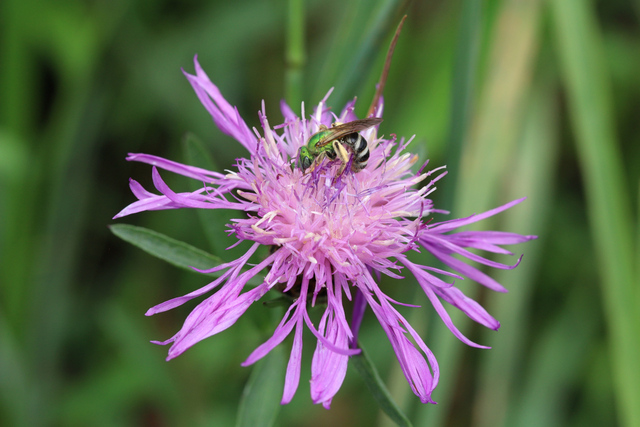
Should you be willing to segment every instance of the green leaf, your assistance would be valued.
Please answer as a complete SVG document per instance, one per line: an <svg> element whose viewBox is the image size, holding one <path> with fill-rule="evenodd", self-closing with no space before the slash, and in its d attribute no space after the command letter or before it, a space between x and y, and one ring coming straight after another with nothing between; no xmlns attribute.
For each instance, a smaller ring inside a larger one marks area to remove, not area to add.
<svg viewBox="0 0 640 427"><path fill-rule="evenodd" d="M171 264L189 271L195 272L192 267L200 269L208 269L224 263L222 259L190 245L186 243L176 240L158 232L142 227L125 224L110 225L111 231L117 236L126 241L140 248L146 252ZM259 285L262 281L262 275L257 275L249 280L248 284ZM223 272L215 272L210 274L215 277L219 277Z"/></svg>
<svg viewBox="0 0 640 427"><path fill-rule="evenodd" d="M224 263L221 259L206 252L180 241L176 240L165 235L143 227L124 224L118 224L110 226L111 231L117 236L126 241L142 249L146 252L179 267L193 271L192 267L200 269L213 268L211 267Z"/></svg>
<svg viewBox="0 0 640 427"><path fill-rule="evenodd" d="M244 390L238 411L237 427L267 427L273 425L280 408L280 397L284 386L285 366L284 350L279 345L255 365Z"/></svg>
<svg viewBox="0 0 640 427"><path fill-rule="evenodd" d="M412 426L409 420L392 399L392 398L384 383L362 346L360 344L361 354L350 357L352 365L364 380L365 384L382 410L399 426Z"/></svg>

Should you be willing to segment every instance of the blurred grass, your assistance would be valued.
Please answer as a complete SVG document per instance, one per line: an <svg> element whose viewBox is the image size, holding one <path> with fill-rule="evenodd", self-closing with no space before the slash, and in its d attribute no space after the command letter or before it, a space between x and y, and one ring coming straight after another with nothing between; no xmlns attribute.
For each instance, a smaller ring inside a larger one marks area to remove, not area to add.
<svg viewBox="0 0 640 427"><path fill-rule="evenodd" d="M286 49L286 64L285 85L286 99L289 105L296 108L303 100L303 72L306 59L305 56L305 36L304 32L305 26L305 21L304 4L303 0L288 0L287 26Z"/></svg>
<svg viewBox="0 0 640 427"><path fill-rule="evenodd" d="M544 243L539 239L528 244L523 262L515 271L496 271L492 276L500 282L512 284L507 295L493 294L488 297L486 308L502 323L498 334L490 330L483 330L481 343L491 346L492 350L481 354L478 377L478 397L474 403L474 426L487 426L514 425L504 419L513 403L511 395L520 388L522 361L526 356L527 342L527 329L531 327L529 317L531 313L530 299L535 290L535 271L543 255ZM516 210L504 213L503 226L505 230L519 230L542 236L548 235L555 192L556 169L559 162L557 106L552 102L551 94L553 88L551 82L543 76L541 81L534 82L532 93L528 95L525 117L513 162L508 173L511 178L506 189L508 199L514 199L523 194L527 194L527 200ZM553 376L550 370L538 373L549 382L560 377ZM556 382L552 388L562 389L563 385ZM547 394L545 403L549 403L552 397Z"/></svg>
<svg viewBox="0 0 640 427"><path fill-rule="evenodd" d="M495 11L496 16L489 40L490 46L480 94L473 118L472 127L465 142L462 147L462 157L459 161L459 175L448 178L457 180L452 215L458 217L483 212L518 197L506 198L505 186L510 166L514 160L518 133L522 125L525 103L531 77L531 69L536 53L538 24L541 2L532 1L526 2L505 0ZM437 318L430 324L439 326L433 332L431 342L435 349L439 349L441 374L443 378L455 378L463 359L463 349L458 340L441 327L441 323ZM439 386L438 406L434 408L422 407L418 410L418 419L426 425L442 425L455 404L456 381L448 381ZM500 216L474 225L474 229L506 229L503 225L504 218ZM463 313L451 312L452 319L462 331L471 332L470 323ZM462 283L462 288L468 297L476 299L481 298L482 290ZM451 118L462 119L466 115L462 111ZM515 287L519 285L512 276L508 283ZM473 71L457 69L457 73L466 75ZM474 67L473 62L459 64L468 67ZM526 233L530 230L509 230ZM514 210L523 208L517 205ZM497 220L502 225L496 226ZM467 108L461 104L460 109Z"/></svg>
<svg viewBox="0 0 640 427"><path fill-rule="evenodd" d="M314 105L332 85L336 88L328 103L336 110L357 95L359 111L368 107L392 31L406 8L409 15L397 47L385 95L384 134L417 135L411 150L430 155L432 168L449 162L450 172L434 195L437 205L457 216L479 212L519 196L530 198L486 227L541 236L539 240L513 250L526 255L516 271L490 272L512 292L498 295L478 291L475 284L460 283L465 293L477 296L504 325L497 333L464 326L464 319L452 317L473 340L495 347L491 350L469 349L453 338L415 289L393 285L400 298L422 304L416 325L442 365L442 379L433 397L439 405L421 405L395 370L397 362L375 321L366 316L361 335L383 378L391 378L391 392L416 425L567 425L638 425L638 270L638 219L640 74L637 2L526 1L446 2L361 1L248 1L238 5L219 1L94 2L0 1L0 409L0 425L190 425L233 424L249 370L238 365L267 335L275 313L258 304L228 332L199 344L171 363L165 363L166 349L147 342L175 334L192 305L148 319L142 315L150 306L203 285L207 278L180 272L117 240L106 229L113 215L133 199L126 184L129 175L150 186L149 168L124 162L126 152L141 151L180 160L214 162L218 170L230 167L242 148L216 130L179 70L193 71L192 58L196 53L208 74L251 127L258 124L256 112L264 98L272 125L279 123L279 99ZM300 390L290 405L281 408L275 425L373 425L379 413L359 376L349 373L329 412L311 404L306 383L312 346L306 345ZM226 243L216 236L232 213L200 218L210 229L197 228L195 211L147 213L123 221L152 229L227 259ZM286 19L293 4L304 17L304 31ZM193 131L204 143L179 143L187 131ZM163 175L174 186L188 188L188 183ZM463 143L461 155L455 154L453 140ZM441 190L455 193L453 202Z"/></svg>
<svg viewBox="0 0 640 427"><path fill-rule="evenodd" d="M640 366L637 361L640 350L640 316L638 312L640 297L637 278L635 279L633 231L629 202L630 192L624 178L624 170L614 129L612 104L608 79L600 37L591 9L582 1L553 1L552 9L563 75L567 89L570 112L580 163L582 169L590 222L600 270L605 311L621 419L627 425L640 425L640 407L636 404L640 398Z"/></svg>
<svg viewBox="0 0 640 427"><path fill-rule="evenodd" d="M457 177L460 169L460 164L465 143L469 133L476 87L477 66L481 34L482 12L481 2L470 0L465 0L462 5L454 63L454 73L451 91L451 112L449 120L447 145L446 150L446 164L448 174L452 177ZM450 180L450 184L445 186L441 200L443 206L451 205L455 197L456 189L455 180Z"/></svg>

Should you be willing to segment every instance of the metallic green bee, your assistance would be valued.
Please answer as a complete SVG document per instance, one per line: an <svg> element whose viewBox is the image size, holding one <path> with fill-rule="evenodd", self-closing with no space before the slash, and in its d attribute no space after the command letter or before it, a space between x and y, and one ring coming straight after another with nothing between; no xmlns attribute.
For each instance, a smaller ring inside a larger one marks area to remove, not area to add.
<svg viewBox="0 0 640 427"><path fill-rule="evenodd" d="M378 118L369 118L336 125L330 128L323 125L320 126L320 130L309 138L307 145L300 148L298 155L298 166L306 173L307 169L313 166L312 170L323 160L325 156L334 161L339 156L344 168L348 162L351 154L345 149L345 145L354 153L355 157L352 163L352 171L357 172L366 167L369 156L368 143L358 132L379 124L384 119Z"/></svg>

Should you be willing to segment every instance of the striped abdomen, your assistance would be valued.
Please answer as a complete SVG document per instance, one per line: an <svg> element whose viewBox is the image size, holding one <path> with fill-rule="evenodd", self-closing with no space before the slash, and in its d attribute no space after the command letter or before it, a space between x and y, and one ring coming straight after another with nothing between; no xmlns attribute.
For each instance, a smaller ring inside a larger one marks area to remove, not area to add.
<svg viewBox="0 0 640 427"><path fill-rule="evenodd" d="M350 147L353 152L355 157L352 164L352 168L353 172L357 172L365 168L367 164L370 155L367 140L358 133L351 133L342 138L340 141Z"/></svg>

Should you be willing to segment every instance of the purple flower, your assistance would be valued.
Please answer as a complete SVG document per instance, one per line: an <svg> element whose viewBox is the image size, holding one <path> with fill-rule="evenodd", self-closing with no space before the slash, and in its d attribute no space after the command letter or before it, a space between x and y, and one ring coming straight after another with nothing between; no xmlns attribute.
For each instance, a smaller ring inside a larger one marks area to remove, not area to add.
<svg viewBox="0 0 640 427"><path fill-rule="evenodd" d="M297 152L320 127L357 120L353 110L355 101L349 102L337 116L326 106L326 96L307 119L303 109L299 118L285 102L280 103L285 123L271 128L263 107L259 115L262 131L248 127L235 108L227 102L195 59L196 75L185 74L216 125L246 148L249 156L237 160L236 170L219 173L181 164L147 154L130 154L127 159L151 164L154 185L160 194L150 193L134 180L130 181L131 190L138 199L118 214L116 218L147 210L189 208L241 210L247 213L234 221L231 227L238 239L255 242L246 254L236 260L202 272L221 272L221 276L201 289L154 306L145 314L150 315L171 309L219 288L192 311L177 334L161 344L171 344L167 359L174 358L196 343L233 325L249 306L273 288L298 294L270 339L258 347L242 365L250 365L264 356L293 332L293 345L287 369L282 404L289 403L299 384L303 329L305 324L317 338L311 373L311 395L314 403L321 403L327 408L344 380L349 356L358 353L357 332L367 305L371 308L389 339L411 388L421 401L433 403L431 394L438 382L439 374L437 360L422 339L395 307L398 303L383 293L378 284L381 274L400 280L403 269L413 274L448 328L465 344L485 348L465 338L453 324L443 306L444 301L460 309L472 319L492 329L497 329L500 324L478 304L438 275L461 279L465 276L493 290L507 292L502 286L477 269L455 258L455 254L485 265L503 269L516 267L494 262L470 252L468 248L511 254L500 246L528 241L536 237L500 232L451 232L456 229L496 214L520 203L520 199L479 215L432 224L424 219L436 210L428 197L435 188L434 184L446 174L441 167L424 173L425 163L416 174L410 171L418 157L404 152L410 140L380 137L375 126L360 133L368 141L370 156L367 166L356 174L339 160L324 158L306 175L295 164ZM203 187L194 192L176 193L161 179L159 168L202 181ZM407 252L425 249L459 275L409 261ZM307 310L320 294L326 298L326 308L317 326L312 323ZM256 266L247 262L261 244L271 246L270 254ZM246 290L247 281L259 273L265 274L262 285ZM345 314L344 300L354 300L353 321L350 326ZM383 103L381 99L372 116L382 117Z"/></svg>

